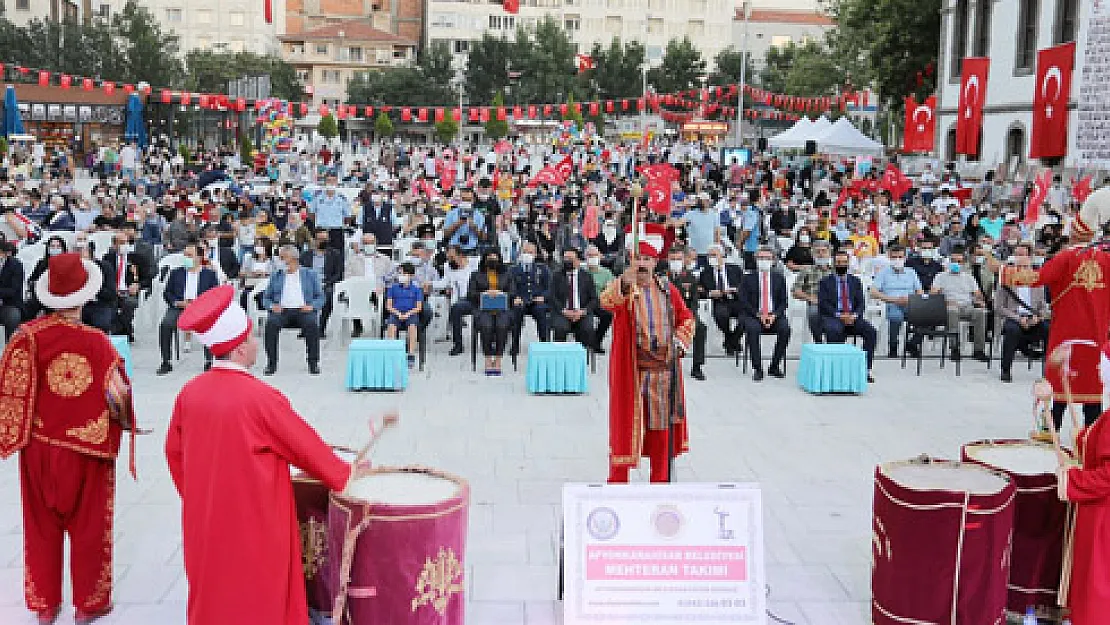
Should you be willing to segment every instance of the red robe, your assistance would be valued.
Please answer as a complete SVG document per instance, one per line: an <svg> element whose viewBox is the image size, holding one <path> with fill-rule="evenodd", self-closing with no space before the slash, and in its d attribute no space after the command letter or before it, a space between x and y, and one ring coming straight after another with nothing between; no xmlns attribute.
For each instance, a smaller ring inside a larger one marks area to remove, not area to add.
<svg viewBox="0 0 1110 625"><path fill-rule="evenodd" d="M1089 341L1091 345L1078 345L1073 348L1070 366L1072 373L1070 384L1074 403L1098 403L1102 401L1102 383L1098 370L1101 346L1107 340L1110 329L1110 253L1091 246L1083 246L1062 250L1037 271L1018 271L1004 283L1037 285L1048 287L1053 314L1046 353L1051 354L1054 349L1066 341ZM1050 366L1045 374L1053 388L1055 401L1067 401L1060 374L1061 369Z"/></svg>
<svg viewBox="0 0 1110 625"><path fill-rule="evenodd" d="M633 299L621 293L621 279L611 281L601 295L601 305L613 313L613 339L610 357L609 451L611 472L615 469L626 470L638 465L644 452L646 425L641 403L642 396L637 384L640 376L637 365L636 322L633 313ZM677 288L668 283L669 297L673 316L672 323L677 339L685 346L690 346L695 328L694 316L687 308ZM688 451L688 430L685 418L672 425L675 457ZM676 404L680 406L685 402L680 366L676 375Z"/></svg>
<svg viewBox="0 0 1110 625"><path fill-rule="evenodd" d="M189 625L304 625L308 620L300 540L289 464L296 466L335 491L344 488L350 469L295 411L283 394L244 371L218 365L187 383L177 397L166 441L166 453L171 475L182 500L185 568L189 584L188 617Z"/></svg>
<svg viewBox="0 0 1110 625"><path fill-rule="evenodd" d="M1066 488L1067 499L1076 504L1076 517L1073 547L1073 564L1068 602L1073 625L1104 625L1110 621L1110 418L1105 413L1089 428L1085 428L1079 437L1078 445L1083 461L1082 469L1074 468L1067 471Z"/></svg>

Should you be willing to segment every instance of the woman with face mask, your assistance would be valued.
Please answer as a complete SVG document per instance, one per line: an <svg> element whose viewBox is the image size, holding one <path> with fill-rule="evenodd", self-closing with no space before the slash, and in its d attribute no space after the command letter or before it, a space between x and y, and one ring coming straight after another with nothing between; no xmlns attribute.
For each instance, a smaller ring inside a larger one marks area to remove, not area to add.
<svg viewBox="0 0 1110 625"><path fill-rule="evenodd" d="M504 263L500 251L493 250L485 253L477 272L472 276L467 295L475 311L475 325L485 358L485 375L498 377L501 373L501 363L513 317L508 307L508 294L513 292L510 273Z"/></svg>
<svg viewBox="0 0 1110 625"><path fill-rule="evenodd" d="M792 271L800 271L803 267L814 265L814 260L811 247L813 239L813 235L808 227L803 226L798 232L795 238L795 242L787 252L784 258L785 265Z"/></svg>
<svg viewBox="0 0 1110 625"><path fill-rule="evenodd" d="M37 262L30 275L28 281L30 296L27 301L24 313L27 320L35 319L43 309L35 294L34 284L47 269L49 258L56 255L68 252L68 245L63 237L51 236L46 242L46 248L44 256Z"/></svg>

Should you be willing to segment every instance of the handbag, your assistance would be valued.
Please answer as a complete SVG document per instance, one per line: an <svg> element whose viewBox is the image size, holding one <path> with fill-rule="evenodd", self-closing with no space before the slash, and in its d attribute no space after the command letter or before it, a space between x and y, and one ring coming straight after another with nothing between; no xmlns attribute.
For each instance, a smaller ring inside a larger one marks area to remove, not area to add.
<svg viewBox="0 0 1110 625"><path fill-rule="evenodd" d="M492 294L482 293L480 296L480 310L485 311L506 311L508 308L508 295L504 293Z"/></svg>

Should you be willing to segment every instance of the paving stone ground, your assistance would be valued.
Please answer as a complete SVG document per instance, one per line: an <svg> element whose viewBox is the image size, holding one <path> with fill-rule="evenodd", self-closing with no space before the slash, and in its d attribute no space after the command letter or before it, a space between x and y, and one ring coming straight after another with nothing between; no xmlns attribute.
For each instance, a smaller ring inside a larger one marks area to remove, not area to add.
<svg viewBox="0 0 1110 625"><path fill-rule="evenodd" d="M682 481L753 481L763 488L770 608L780 617L799 625L857 625L869 622L872 476L876 464L922 454L955 458L962 443L982 438L1025 436L1031 424L1031 385L1040 368L1027 371L1024 362L1014 367L1015 383L999 383L997 362L989 372L982 363L965 361L961 377L933 360L925 363L922 377L881 358L875 365L876 382L864 396L809 396L796 386L797 361L790 362L787 379L754 383L726 358L713 358L706 367L708 382L687 381L692 452L677 462ZM429 465L465 476L472 486L468 550L466 554L468 622L474 625L550 625L561 623L561 606L556 600L557 561L555 549L563 482L604 480L606 473L607 370L604 356L585 396L531 396L525 392L523 371L492 380L471 372L469 356L448 358L446 343L432 344L426 372L412 374L408 391L394 394L354 394L343 390L345 346L337 339L324 348L321 377L308 377L301 343L284 331L280 372L271 379L328 441L356 446L365 439L365 417L391 408L401 411L401 426L384 437L373 454L376 463ZM186 355L169 377L154 376L158 361L153 329L145 328L134 347L135 381L139 419L156 433L139 441L140 481L118 478L115 612L103 625L184 625L187 582L183 574L179 501L161 453L173 398L183 382L201 371L199 348ZM23 606L21 524L16 461L0 462L0 625L22 625L34 622ZM646 472L636 472L633 479L646 480ZM795 328L795 344L804 332Z"/></svg>

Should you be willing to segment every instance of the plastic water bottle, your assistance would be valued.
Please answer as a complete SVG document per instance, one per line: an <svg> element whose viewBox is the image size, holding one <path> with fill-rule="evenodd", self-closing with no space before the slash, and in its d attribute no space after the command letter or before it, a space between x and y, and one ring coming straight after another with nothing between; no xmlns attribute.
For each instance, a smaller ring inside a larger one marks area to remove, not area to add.
<svg viewBox="0 0 1110 625"><path fill-rule="evenodd" d="M1022 625L1038 625L1038 621L1035 610L1033 606L1028 606L1023 619Z"/></svg>

